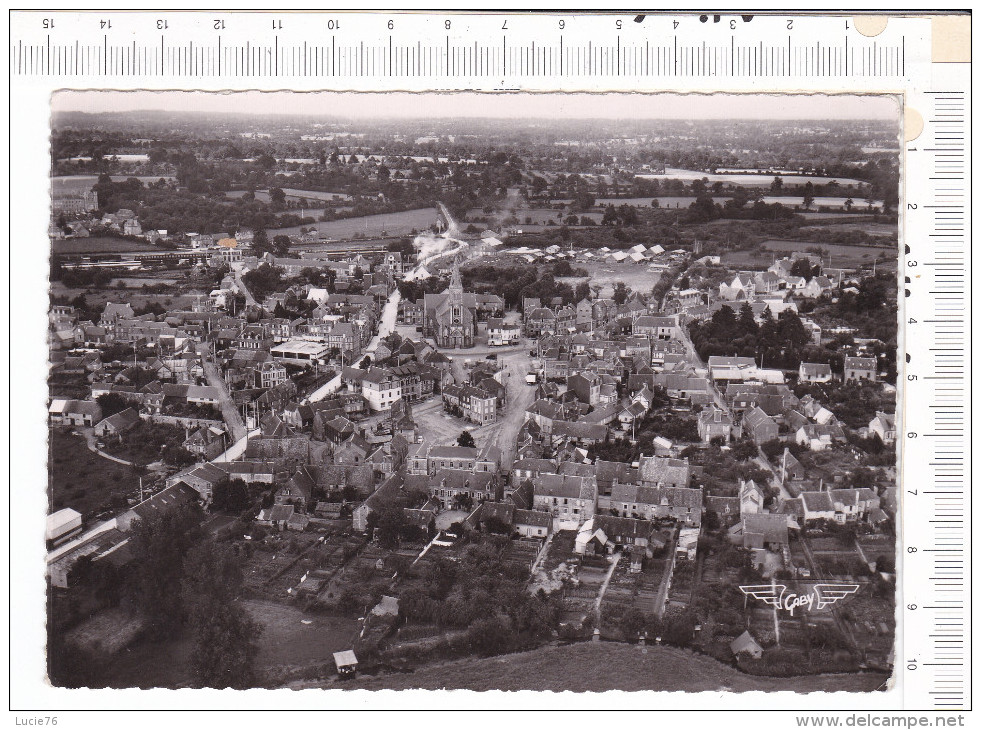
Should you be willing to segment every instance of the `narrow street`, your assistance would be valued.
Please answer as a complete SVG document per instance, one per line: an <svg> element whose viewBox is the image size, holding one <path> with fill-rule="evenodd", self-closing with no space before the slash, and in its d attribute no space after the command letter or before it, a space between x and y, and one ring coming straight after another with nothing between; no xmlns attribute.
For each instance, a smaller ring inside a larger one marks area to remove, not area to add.
<svg viewBox="0 0 981 730"><path fill-rule="evenodd" d="M378 329L376 334L370 341L365 351L365 356L371 356L377 348L380 341L385 337L395 331L399 304L401 300L401 295L397 288L389 296L383 308L378 324ZM355 367L359 367L365 358L363 357L356 362Z"/></svg>
<svg viewBox="0 0 981 730"><path fill-rule="evenodd" d="M487 438L502 451L502 468L508 471L515 458L517 447L517 436L525 419L525 412L533 404L535 387L525 383L525 376L530 366L530 358L527 349L521 348L505 357L501 355L499 361L504 369L504 383L507 393L505 408L496 423L475 430L474 434L480 445L487 443Z"/></svg>
<svg viewBox="0 0 981 730"><path fill-rule="evenodd" d="M204 371L209 385L218 389L222 416L230 434L230 440L234 443L246 437L247 433L245 424L240 413L235 405L226 383L218 371L209 351L205 349L201 354Z"/></svg>
<svg viewBox="0 0 981 730"><path fill-rule="evenodd" d="M237 285L245 298L247 306L255 306L259 304L247 287L242 279L242 264L237 262L230 265Z"/></svg>
<svg viewBox="0 0 981 730"><path fill-rule="evenodd" d="M594 610L596 623L594 624L599 627L601 620L601 605L604 595L607 590L613 574L619 561L623 554L622 552L616 552L613 556L613 560L600 588L595 603Z"/></svg>
<svg viewBox="0 0 981 730"><path fill-rule="evenodd" d="M667 548L667 556L664 560L665 565L657 595L656 602L656 614L659 616L663 615L668 595L669 588L674 565L674 554L676 542L676 537L673 532Z"/></svg>

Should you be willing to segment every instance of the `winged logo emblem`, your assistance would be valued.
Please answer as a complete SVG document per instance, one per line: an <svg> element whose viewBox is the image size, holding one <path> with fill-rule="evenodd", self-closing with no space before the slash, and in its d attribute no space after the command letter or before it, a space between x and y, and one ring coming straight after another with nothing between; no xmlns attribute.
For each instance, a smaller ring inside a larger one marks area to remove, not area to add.
<svg viewBox="0 0 981 730"><path fill-rule="evenodd" d="M814 592L817 597L817 601L816 608L822 609L833 604L858 591L860 586L858 584L832 583L820 583L814 585Z"/></svg>
<svg viewBox="0 0 981 730"><path fill-rule="evenodd" d="M815 583L810 592L801 594L787 592L787 586L783 584L772 583L743 586L739 586L741 592L777 609L786 610L792 617L797 608L809 610L813 608L820 610L830 606L858 591L861 585L845 583Z"/></svg>
<svg viewBox="0 0 981 730"><path fill-rule="evenodd" d="M787 587L781 584L762 584L758 585L740 586L741 592L765 603L765 604L777 607L781 607L781 601Z"/></svg>

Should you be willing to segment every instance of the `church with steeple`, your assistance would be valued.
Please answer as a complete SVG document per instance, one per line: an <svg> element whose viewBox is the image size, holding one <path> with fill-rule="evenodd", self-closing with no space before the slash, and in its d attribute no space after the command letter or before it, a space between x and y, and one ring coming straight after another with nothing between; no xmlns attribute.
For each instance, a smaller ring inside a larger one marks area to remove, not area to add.
<svg viewBox="0 0 981 730"><path fill-rule="evenodd" d="M434 338L439 348L469 348L475 345L477 326L477 305L474 293L464 293L458 264L454 261L449 288L440 294L426 294L424 301L425 322L423 335Z"/></svg>

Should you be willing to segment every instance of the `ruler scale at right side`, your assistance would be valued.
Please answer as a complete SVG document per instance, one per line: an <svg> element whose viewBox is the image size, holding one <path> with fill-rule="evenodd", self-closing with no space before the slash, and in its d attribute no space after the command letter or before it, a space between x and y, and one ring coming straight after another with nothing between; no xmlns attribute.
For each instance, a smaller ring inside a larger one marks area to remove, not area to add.
<svg viewBox="0 0 981 730"><path fill-rule="evenodd" d="M904 516L902 609L905 621L903 656L896 658L903 670L907 707L952 710L971 707L970 624L970 291L967 285L970 263L969 96L951 83L951 89L924 93L924 132L907 146L907 175L921 190L906 199L907 247L906 350L916 352L907 361L905 373L904 466L900 485Z"/></svg>

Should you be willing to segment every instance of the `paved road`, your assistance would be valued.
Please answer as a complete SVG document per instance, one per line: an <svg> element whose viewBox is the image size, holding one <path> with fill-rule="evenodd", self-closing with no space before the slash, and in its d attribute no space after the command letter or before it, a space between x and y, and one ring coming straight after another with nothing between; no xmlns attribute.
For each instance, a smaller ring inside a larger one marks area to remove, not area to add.
<svg viewBox="0 0 981 730"><path fill-rule="evenodd" d="M124 465L133 466L132 462L113 456L99 449L96 445L96 438L93 429L89 428L76 427L76 430L85 437L87 446L90 451L108 460Z"/></svg>
<svg viewBox="0 0 981 730"><path fill-rule="evenodd" d="M487 428L492 428L491 442L502 450L502 468L509 471L516 455L516 441L518 433L525 420L525 413L534 401L535 386L526 385L525 376L531 366L527 348L521 348L505 356L500 357L499 361L504 369L504 383L507 395L505 409L498 422Z"/></svg>
<svg viewBox="0 0 981 730"><path fill-rule="evenodd" d="M247 437L246 427L241 415L233 400L226 383L218 371L214 362L210 357L210 353L204 352L201 357L208 384L218 389L220 401L220 409L225 423L229 431L233 443Z"/></svg>
<svg viewBox="0 0 981 730"><path fill-rule="evenodd" d="M401 299L401 295L397 288L390 295L386 301L381 314L378 325L378 329L375 335L371 340L366 348L365 355L372 355L376 350L381 339L395 331L399 303ZM356 367L360 364L363 359L363 355L357 362Z"/></svg>
<svg viewBox="0 0 981 730"><path fill-rule="evenodd" d="M245 296L246 302L248 306L256 306L258 303L245 284L241 277L243 265L239 262L231 263L231 269L234 275L235 281L241 292Z"/></svg>

